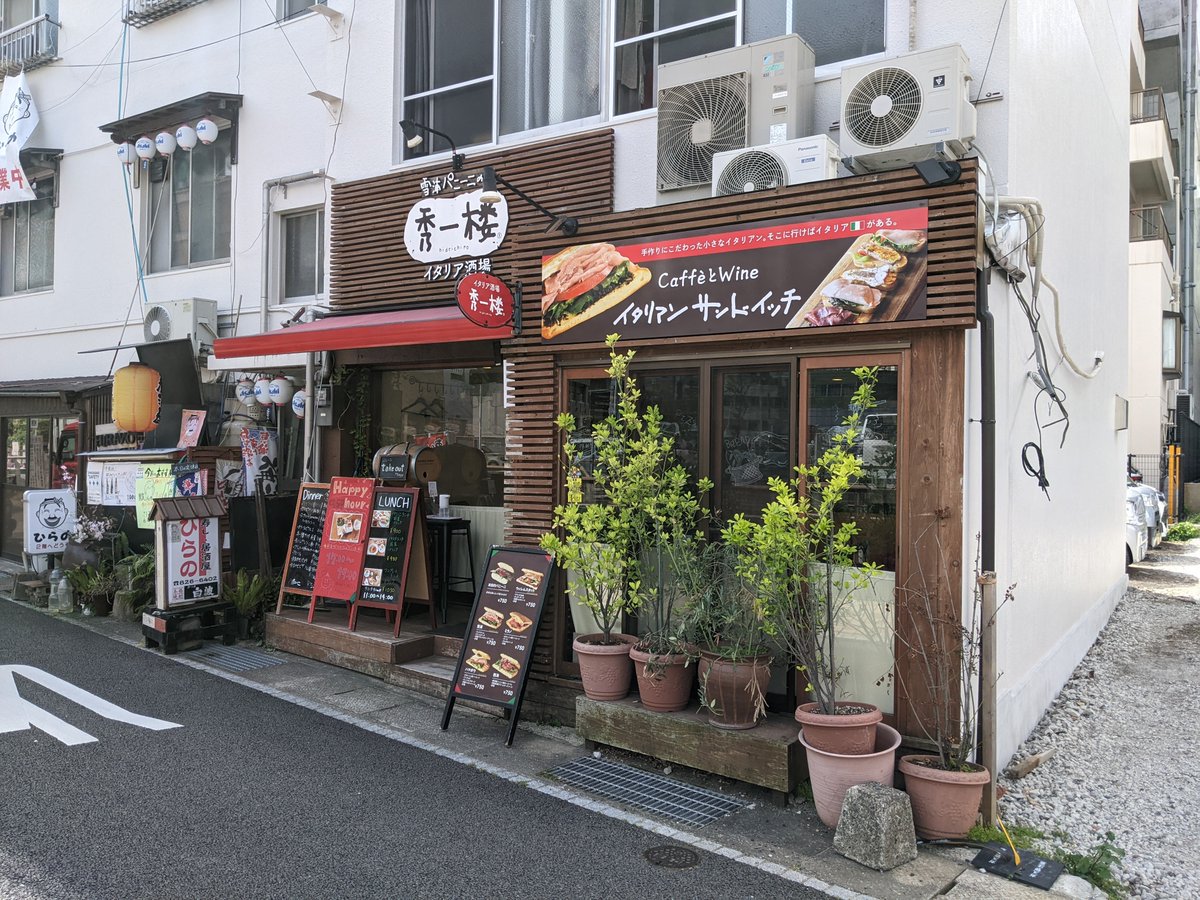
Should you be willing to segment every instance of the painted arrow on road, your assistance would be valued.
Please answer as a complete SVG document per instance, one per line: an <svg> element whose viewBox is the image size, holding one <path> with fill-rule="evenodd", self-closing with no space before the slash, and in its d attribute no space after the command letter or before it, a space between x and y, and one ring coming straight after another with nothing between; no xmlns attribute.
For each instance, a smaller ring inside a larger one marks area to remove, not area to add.
<svg viewBox="0 0 1200 900"><path fill-rule="evenodd" d="M96 738L21 697L18 692L14 676L20 675L109 720L157 731L181 727L180 724L132 713L94 694L36 667L24 665L0 665L0 733L22 731L35 727L68 746L94 742Z"/></svg>

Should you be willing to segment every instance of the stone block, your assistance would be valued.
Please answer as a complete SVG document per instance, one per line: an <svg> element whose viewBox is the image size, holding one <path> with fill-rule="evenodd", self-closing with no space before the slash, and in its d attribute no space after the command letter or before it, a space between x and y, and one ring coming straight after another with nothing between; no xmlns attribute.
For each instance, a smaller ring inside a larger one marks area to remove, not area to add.
<svg viewBox="0 0 1200 900"><path fill-rule="evenodd" d="M842 855L865 866L881 871L885 871L918 858L910 799L906 793L874 782L852 786L846 793L833 843L834 849Z"/></svg>

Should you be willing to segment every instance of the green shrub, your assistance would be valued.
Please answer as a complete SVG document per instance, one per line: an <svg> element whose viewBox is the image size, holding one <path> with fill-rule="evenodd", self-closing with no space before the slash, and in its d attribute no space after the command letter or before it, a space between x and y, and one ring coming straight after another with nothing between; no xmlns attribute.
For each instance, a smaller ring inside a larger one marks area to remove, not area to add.
<svg viewBox="0 0 1200 900"><path fill-rule="evenodd" d="M1165 539L1169 541L1178 542L1188 541L1200 537L1200 524L1190 519L1189 520L1177 522L1171 525L1168 530Z"/></svg>

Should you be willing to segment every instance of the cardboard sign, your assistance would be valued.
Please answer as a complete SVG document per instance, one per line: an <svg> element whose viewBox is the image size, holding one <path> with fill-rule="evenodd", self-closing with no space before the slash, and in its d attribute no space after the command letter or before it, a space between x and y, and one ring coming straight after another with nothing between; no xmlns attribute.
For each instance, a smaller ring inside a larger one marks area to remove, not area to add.
<svg viewBox="0 0 1200 900"><path fill-rule="evenodd" d="M383 608L396 611L394 634L399 634L404 600L415 600L432 605L431 583L420 488L395 488L377 487L373 498L359 595L350 616L350 630L356 630L359 607Z"/></svg>
<svg viewBox="0 0 1200 900"><path fill-rule="evenodd" d="M153 527L151 516L154 499L174 496L175 480L170 463L140 464L140 470L137 476L135 490L135 503L137 527L148 529Z"/></svg>
<svg viewBox="0 0 1200 900"><path fill-rule="evenodd" d="M335 477L331 480L328 504L319 552L313 589L314 595L353 602L359 594L359 581L365 553L374 485L374 479Z"/></svg>
<svg viewBox="0 0 1200 900"><path fill-rule="evenodd" d="M220 550L217 517L160 522L160 526L165 536L164 546L165 554L164 595L157 598L159 609L167 609L204 600L213 599L220 595Z"/></svg>
<svg viewBox="0 0 1200 900"><path fill-rule="evenodd" d="M321 483L305 483L300 486L293 524L284 566L280 595L277 602L277 613L281 611L285 593L312 596L329 497L330 485Z"/></svg>
<svg viewBox="0 0 1200 900"><path fill-rule="evenodd" d="M455 698L461 698L503 706L512 710L506 745L511 746L539 624L554 563L552 556L537 549L493 546L490 550L468 624L469 630L458 661L441 728L447 729Z"/></svg>
<svg viewBox="0 0 1200 900"><path fill-rule="evenodd" d="M73 491L68 489L53 490L35 490L25 491L23 496L24 516L24 552L33 555L60 553L64 551L76 524L76 499Z"/></svg>

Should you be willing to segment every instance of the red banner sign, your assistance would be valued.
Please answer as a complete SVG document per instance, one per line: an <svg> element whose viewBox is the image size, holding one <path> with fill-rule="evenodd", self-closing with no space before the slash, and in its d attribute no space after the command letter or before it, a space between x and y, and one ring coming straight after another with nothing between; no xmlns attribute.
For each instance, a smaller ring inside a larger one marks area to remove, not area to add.
<svg viewBox="0 0 1200 900"><path fill-rule="evenodd" d="M746 226L657 236L626 244L593 243L572 246L543 259L542 338L549 342L598 342L613 331L628 339L744 333L924 319L926 312L928 209L923 203L850 210L835 216L810 216L759 222Z"/></svg>
<svg viewBox="0 0 1200 900"><path fill-rule="evenodd" d="M458 306L466 318L478 325L485 327L501 327L508 324L513 318L514 306L513 296L507 285L495 275L477 273L464 276L458 283L456 291Z"/></svg>
<svg viewBox="0 0 1200 900"><path fill-rule="evenodd" d="M357 596L369 529L374 479L333 477L331 483L313 590L314 595L353 602Z"/></svg>

